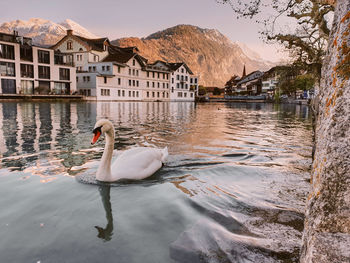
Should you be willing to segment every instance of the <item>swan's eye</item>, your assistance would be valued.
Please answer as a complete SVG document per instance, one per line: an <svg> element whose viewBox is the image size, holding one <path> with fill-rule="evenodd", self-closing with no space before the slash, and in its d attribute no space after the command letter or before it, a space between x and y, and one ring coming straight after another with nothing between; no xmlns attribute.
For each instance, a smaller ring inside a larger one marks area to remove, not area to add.
<svg viewBox="0 0 350 263"><path fill-rule="evenodd" d="M98 127L93 130L94 135L95 134L99 133L97 132L102 133L101 130L102 126Z"/></svg>

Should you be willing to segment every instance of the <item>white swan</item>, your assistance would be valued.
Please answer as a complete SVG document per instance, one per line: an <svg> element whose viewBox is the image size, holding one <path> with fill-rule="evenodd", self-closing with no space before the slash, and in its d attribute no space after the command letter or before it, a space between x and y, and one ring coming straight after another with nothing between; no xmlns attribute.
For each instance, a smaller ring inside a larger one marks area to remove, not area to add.
<svg viewBox="0 0 350 263"><path fill-rule="evenodd" d="M163 149L144 147L139 147L130 149L123 152L119 155L111 166L111 161L114 148L114 144L115 134L113 125L108 119L102 119L97 121L93 130L94 136L91 142L92 145L98 140L101 134L105 134L106 142L105 148L101 160L96 176L97 181L112 182L122 179L140 180L149 177L162 167L162 165L166 160L168 153L167 146Z"/></svg>

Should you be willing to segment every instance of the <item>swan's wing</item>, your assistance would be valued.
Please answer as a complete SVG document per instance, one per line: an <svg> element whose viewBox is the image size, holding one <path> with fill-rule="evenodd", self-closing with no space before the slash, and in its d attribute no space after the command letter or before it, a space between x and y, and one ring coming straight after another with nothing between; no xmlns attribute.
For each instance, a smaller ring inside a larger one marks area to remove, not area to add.
<svg viewBox="0 0 350 263"><path fill-rule="evenodd" d="M143 179L150 176L160 169L162 165L162 153L160 149L141 147L128 150L122 153L116 160L113 164L111 168L112 175L115 180L124 179L137 179L135 180Z"/></svg>

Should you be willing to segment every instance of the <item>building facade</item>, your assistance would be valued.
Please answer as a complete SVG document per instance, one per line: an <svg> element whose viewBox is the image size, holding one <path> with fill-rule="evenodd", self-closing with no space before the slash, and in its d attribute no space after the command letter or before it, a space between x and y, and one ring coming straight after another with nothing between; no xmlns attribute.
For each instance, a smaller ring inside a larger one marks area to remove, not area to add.
<svg viewBox="0 0 350 263"><path fill-rule="evenodd" d="M159 60L149 64L147 59L139 55L137 47L130 47L122 48L111 44L107 38L93 39L87 39L74 35L72 31L68 30L66 36L53 46L56 51L66 55L77 69L77 88L79 93L83 95L88 99L95 100L123 101L127 100L142 101L194 101L196 93L198 92L198 77L194 76L192 72L185 63L170 63Z"/></svg>
<svg viewBox="0 0 350 263"><path fill-rule="evenodd" d="M76 71L65 55L48 48L33 45L31 38L21 37L15 32L11 34L0 33L0 93L5 94L71 94L76 92Z"/></svg>

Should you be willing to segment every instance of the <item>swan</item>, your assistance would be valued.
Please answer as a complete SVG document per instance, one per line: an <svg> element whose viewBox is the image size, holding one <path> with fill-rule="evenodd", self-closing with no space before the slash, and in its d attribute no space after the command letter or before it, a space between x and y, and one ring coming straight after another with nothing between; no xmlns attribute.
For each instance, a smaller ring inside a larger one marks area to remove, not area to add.
<svg viewBox="0 0 350 263"><path fill-rule="evenodd" d="M167 158L168 154L167 146L163 149L144 147L138 147L127 150L121 153L111 166L111 161L114 148L115 133L113 124L108 119L101 119L96 122L93 132L94 135L91 144L95 144L99 138L101 134L104 134L106 142L104 150L99 167L96 174L96 178L98 181L109 182L113 182L122 179L141 180L150 176L160 169Z"/></svg>

